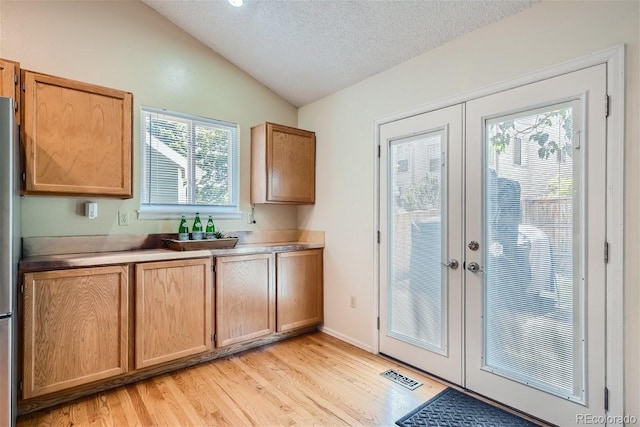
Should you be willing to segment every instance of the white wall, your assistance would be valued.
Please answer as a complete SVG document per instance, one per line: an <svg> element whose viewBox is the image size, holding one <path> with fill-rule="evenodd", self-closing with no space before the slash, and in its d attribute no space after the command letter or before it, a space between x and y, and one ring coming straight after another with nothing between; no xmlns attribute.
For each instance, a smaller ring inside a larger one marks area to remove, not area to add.
<svg viewBox="0 0 640 427"><path fill-rule="evenodd" d="M249 210L250 127L266 120L293 126L297 125L297 109L178 28L140 1L1 1L0 30L0 57L20 62L22 68L132 92L134 97L134 198L130 200L30 196L23 199L23 237L40 236L113 234L139 234L177 231L178 221L136 220L135 211L139 206L140 183L139 144L139 106L146 105L239 123L240 127L241 210L246 213L242 221L217 221L217 226L223 230L276 229L297 228L297 208L266 206L256 208L257 226L247 225L246 214ZM93 221L82 216L84 202L89 199L99 203L99 217ZM129 210L131 226L126 227L117 226L118 209Z"/></svg>
<svg viewBox="0 0 640 427"><path fill-rule="evenodd" d="M377 246L374 242L375 220L375 158L374 120L456 96L617 45L626 44L626 188L625 199L626 229L625 310L626 314L625 365L627 413L640 414L640 327L638 278L640 274L640 224L640 150L638 146L640 114L639 58L640 40L640 2L632 1L543 1L519 14L470 33L442 47L423 54L394 68L300 109L298 126L317 131L317 202L315 206L299 208L300 228L326 230L325 269L325 329L365 348L373 348L376 335L374 329L376 274L374 263ZM350 296L356 296L357 309L349 308Z"/></svg>

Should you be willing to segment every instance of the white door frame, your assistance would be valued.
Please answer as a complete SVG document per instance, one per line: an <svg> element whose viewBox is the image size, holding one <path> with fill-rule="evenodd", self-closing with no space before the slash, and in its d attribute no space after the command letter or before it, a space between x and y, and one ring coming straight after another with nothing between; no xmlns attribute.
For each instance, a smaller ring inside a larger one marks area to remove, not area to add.
<svg viewBox="0 0 640 427"><path fill-rule="evenodd" d="M624 174L625 120L625 45L620 45L569 61L455 97L375 120L374 125L374 146L372 152L374 159L374 197L375 219L373 232L375 237L380 229L379 168L378 155L381 144L380 137L380 128L383 124L468 101L520 86L600 64L607 64L607 91L608 95L607 138L607 217L606 234L609 247L609 255L607 267L606 316L606 383L610 397L607 415L609 420L622 420L624 415L624 257ZM375 308L372 312L372 349L375 354L379 353L378 333L377 324L380 311L379 303L380 273L380 250L375 250L374 269L373 300ZM608 425L623 425L619 422Z"/></svg>

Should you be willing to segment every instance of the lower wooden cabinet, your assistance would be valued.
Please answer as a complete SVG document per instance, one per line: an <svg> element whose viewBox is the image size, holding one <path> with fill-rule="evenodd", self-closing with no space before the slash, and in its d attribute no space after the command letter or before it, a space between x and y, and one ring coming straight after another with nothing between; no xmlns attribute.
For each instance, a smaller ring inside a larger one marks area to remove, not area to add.
<svg viewBox="0 0 640 427"><path fill-rule="evenodd" d="M194 259L136 264L135 355L135 369L144 368L210 350L212 346L211 306L212 288L212 258Z"/></svg>
<svg viewBox="0 0 640 427"><path fill-rule="evenodd" d="M54 400L84 389L77 387L94 382L109 383L115 377L138 378L142 369L151 372L180 365L192 356L191 360L208 357L207 352L215 352L213 341L223 354L232 351L263 337L319 324L323 319L323 249L311 249L299 251L228 256L185 259L157 262L24 273L24 298L21 311L24 324L20 330L22 338L23 401L31 399L29 404ZM216 267L214 288L213 261ZM128 276L135 273L135 282Z"/></svg>
<svg viewBox="0 0 640 427"><path fill-rule="evenodd" d="M276 257L277 317L277 332L285 331L321 323L323 319L323 249L314 249L299 251L278 253Z"/></svg>
<svg viewBox="0 0 640 427"><path fill-rule="evenodd" d="M273 254L257 254L253 255L216 257L216 347L222 347L254 339L271 334L275 329L275 292L273 274Z"/></svg>
<svg viewBox="0 0 640 427"><path fill-rule="evenodd" d="M24 273L23 335L23 395L25 399L54 392L122 374L128 371L128 269L125 265L104 267Z"/></svg>

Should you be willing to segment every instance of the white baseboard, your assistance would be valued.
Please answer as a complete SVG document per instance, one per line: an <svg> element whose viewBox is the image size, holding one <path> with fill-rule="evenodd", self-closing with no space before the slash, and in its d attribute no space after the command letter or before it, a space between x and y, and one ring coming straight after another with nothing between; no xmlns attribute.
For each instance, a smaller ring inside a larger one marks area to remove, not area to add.
<svg viewBox="0 0 640 427"><path fill-rule="evenodd" d="M340 333L328 328L322 326L318 328L320 331L353 345L362 349L373 354L373 350L371 346L366 344Z"/></svg>

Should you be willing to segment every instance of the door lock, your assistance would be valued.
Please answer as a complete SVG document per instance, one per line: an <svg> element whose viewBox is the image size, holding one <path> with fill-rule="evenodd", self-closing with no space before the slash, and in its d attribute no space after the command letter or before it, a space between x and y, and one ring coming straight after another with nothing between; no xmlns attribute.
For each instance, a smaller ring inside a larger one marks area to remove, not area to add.
<svg viewBox="0 0 640 427"><path fill-rule="evenodd" d="M451 259L444 263L440 263L444 266L450 268L454 270L458 268L459 266L459 262L455 259Z"/></svg>
<svg viewBox="0 0 640 427"><path fill-rule="evenodd" d="M474 262L470 262L469 264L468 262L467 269L470 271L476 273L474 272L479 272L481 269L478 263Z"/></svg>
<svg viewBox="0 0 640 427"><path fill-rule="evenodd" d="M468 244L468 248L472 251L477 251L479 248L479 243L476 241L470 241Z"/></svg>

